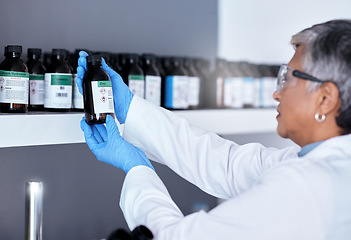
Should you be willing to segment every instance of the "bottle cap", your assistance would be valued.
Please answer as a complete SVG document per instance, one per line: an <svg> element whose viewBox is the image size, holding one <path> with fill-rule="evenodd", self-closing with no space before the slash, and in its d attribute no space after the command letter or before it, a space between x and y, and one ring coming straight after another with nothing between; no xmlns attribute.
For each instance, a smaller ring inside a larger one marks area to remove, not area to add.
<svg viewBox="0 0 351 240"><path fill-rule="evenodd" d="M138 226L131 232L131 233L133 240L152 240L154 237L151 231L146 227L142 225Z"/></svg>
<svg viewBox="0 0 351 240"><path fill-rule="evenodd" d="M17 53L22 53L22 46L20 45L9 45L5 47L5 54L8 53L14 52Z"/></svg>
<svg viewBox="0 0 351 240"><path fill-rule="evenodd" d="M100 65L102 64L102 60L100 55L91 55L87 56L87 63L90 64L95 65L99 64Z"/></svg>
<svg viewBox="0 0 351 240"><path fill-rule="evenodd" d="M28 57L30 55L39 55L40 56L42 52L43 51L39 48L28 48L27 53Z"/></svg>
<svg viewBox="0 0 351 240"><path fill-rule="evenodd" d="M62 49L52 49L52 55L60 55L66 57L67 51L68 50Z"/></svg>

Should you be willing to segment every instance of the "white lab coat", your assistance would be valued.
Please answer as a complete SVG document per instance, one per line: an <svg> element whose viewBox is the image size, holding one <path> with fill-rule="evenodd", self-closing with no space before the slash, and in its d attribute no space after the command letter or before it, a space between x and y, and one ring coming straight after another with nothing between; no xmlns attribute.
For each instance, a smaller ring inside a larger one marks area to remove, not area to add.
<svg viewBox="0 0 351 240"><path fill-rule="evenodd" d="M146 152L150 159L168 166L181 176L211 195L228 200L208 212L202 211L184 216L169 195L165 186L154 171L144 166L137 166L130 170L125 179L120 200L120 205L130 229L142 224L150 228L157 240L232 239L244 240L248 239L291 240L351 239L351 135L336 137L325 141L302 158L297 157L300 147L292 147L281 150L266 148L257 143L242 145L223 139L215 134L190 126L187 121L173 113L158 107L136 96L132 100L124 128L123 137Z"/></svg>

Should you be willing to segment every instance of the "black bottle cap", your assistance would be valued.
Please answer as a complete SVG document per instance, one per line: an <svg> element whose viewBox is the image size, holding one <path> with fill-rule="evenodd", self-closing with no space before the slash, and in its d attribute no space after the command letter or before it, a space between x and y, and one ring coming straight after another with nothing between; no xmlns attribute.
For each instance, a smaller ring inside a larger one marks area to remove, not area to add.
<svg viewBox="0 0 351 240"><path fill-rule="evenodd" d="M108 237L107 240L132 240L131 236L130 235L126 230L122 229L116 229L118 230L114 230Z"/></svg>
<svg viewBox="0 0 351 240"><path fill-rule="evenodd" d="M13 53L11 52L18 53L22 53L22 46L20 45L9 45L5 47L5 54L8 53Z"/></svg>
<svg viewBox="0 0 351 240"><path fill-rule="evenodd" d="M87 63L93 65L102 65L102 60L100 55L90 55L88 56L87 57Z"/></svg>
<svg viewBox="0 0 351 240"><path fill-rule="evenodd" d="M28 48L27 52L28 56L31 55L36 55L40 56L42 52L43 51L39 48Z"/></svg>
<svg viewBox="0 0 351 240"><path fill-rule="evenodd" d="M68 50L62 49L52 49L52 54L53 56L56 55L54 56L59 55L66 57L67 51Z"/></svg>
<svg viewBox="0 0 351 240"><path fill-rule="evenodd" d="M141 225L137 227L131 232L132 238L134 240L152 240L154 237L151 231L146 227L142 225Z"/></svg>

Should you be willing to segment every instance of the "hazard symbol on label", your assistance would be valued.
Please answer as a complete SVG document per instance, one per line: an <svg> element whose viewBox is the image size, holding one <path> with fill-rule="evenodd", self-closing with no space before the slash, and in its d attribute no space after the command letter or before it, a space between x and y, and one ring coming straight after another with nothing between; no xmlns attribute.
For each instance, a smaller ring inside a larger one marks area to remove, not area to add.
<svg viewBox="0 0 351 240"><path fill-rule="evenodd" d="M3 85L0 86L0 91L2 92L4 89Z"/></svg>
<svg viewBox="0 0 351 240"><path fill-rule="evenodd" d="M108 100L107 99L104 95L100 100L104 103Z"/></svg>
<svg viewBox="0 0 351 240"><path fill-rule="evenodd" d="M101 88L100 91L103 95L106 93L106 89L105 88Z"/></svg>
<svg viewBox="0 0 351 240"><path fill-rule="evenodd" d="M37 85L36 81L31 81L30 85L34 87Z"/></svg>
<svg viewBox="0 0 351 240"><path fill-rule="evenodd" d="M0 82L1 84L5 81L3 77L0 77Z"/></svg>
<svg viewBox="0 0 351 240"><path fill-rule="evenodd" d="M32 89L31 92L32 95L34 95L38 92L34 89Z"/></svg>

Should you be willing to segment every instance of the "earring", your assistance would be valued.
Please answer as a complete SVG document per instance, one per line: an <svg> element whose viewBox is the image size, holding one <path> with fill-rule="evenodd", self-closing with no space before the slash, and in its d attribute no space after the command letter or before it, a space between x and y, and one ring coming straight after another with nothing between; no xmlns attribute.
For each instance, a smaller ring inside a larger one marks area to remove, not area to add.
<svg viewBox="0 0 351 240"><path fill-rule="evenodd" d="M319 123L323 122L325 120L326 116L324 114L320 116L319 113L316 113L315 116L316 121Z"/></svg>

